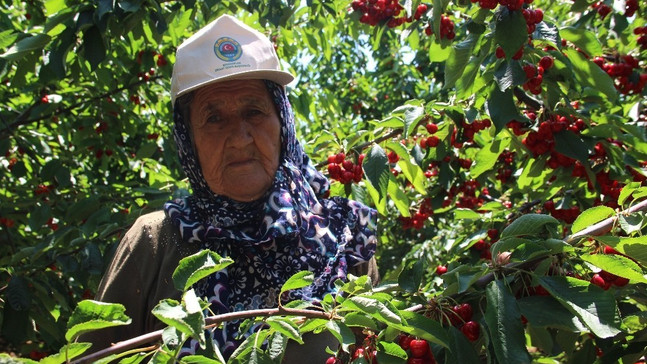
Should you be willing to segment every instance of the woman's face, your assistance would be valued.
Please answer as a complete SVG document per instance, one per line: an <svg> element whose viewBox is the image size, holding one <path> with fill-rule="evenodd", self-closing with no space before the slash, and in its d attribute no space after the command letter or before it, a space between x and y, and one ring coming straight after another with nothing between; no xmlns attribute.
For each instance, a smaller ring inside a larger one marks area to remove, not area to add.
<svg viewBox="0 0 647 364"><path fill-rule="evenodd" d="M279 163L280 151L280 123L274 104L264 83L260 80L233 80L221 82L206 86L197 90L190 104L191 128L202 172L211 190L216 194L223 195L238 201L252 201L261 197L271 185Z"/></svg>

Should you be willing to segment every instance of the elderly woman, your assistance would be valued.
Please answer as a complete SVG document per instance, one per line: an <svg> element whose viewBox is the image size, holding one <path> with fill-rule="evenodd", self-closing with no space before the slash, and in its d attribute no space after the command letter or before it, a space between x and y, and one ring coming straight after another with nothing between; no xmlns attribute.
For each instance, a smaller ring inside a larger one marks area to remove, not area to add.
<svg viewBox="0 0 647 364"><path fill-rule="evenodd" d="M201 249L210 249L235 261L229 267L197 283L194 287L198 295L209 299L211 312L220 313L277 306L279 289L286 280L300 270L314 272L315 280L311 286L290 292L288 299L300 299L316 302L335 289L333 281L346 278L347 273L376 275L374 259L376 212L362 204L339 197L325 198L329 186L326 178L315 169L296 138L293 115L283 87L294 79L291 74L281 71L273 46L266 37L232 17L226 15L219 18L188 39L178 48L173 72L171 93L174 106L174 134L181 162L191 184L192 196L168 202L162 211L140 217L122 241L101 283L97 296L100 301L123 303L132 321L131 325L99 331L90 338L101 347L164 327L149 313L160 299L179 298L181 293L173 288L171 276L180 259ZM227 359L238 345L238 322L229 322L208 333L212 342ZM195 352L197 344L192 342L185 345L185 352Z"/></svg>

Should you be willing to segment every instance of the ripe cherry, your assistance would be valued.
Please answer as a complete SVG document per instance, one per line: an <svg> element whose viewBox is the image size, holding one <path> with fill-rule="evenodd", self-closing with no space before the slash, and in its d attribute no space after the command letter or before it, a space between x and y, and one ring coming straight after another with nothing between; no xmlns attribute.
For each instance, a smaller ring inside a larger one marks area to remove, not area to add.
<svg viewBox="0 0 647 364"><path fill-rule="evenodd" d="M480 325L478 322L474 321L467 321L461 328L461 332L471 341L475 341L479 338L480 334Z"/></svg>
<svg viewBox="0 0 647 364"><path fill-rule="evenodd" d="M429 348L428 344L425 340L421 339L415 339L411 341L410 345L411 355L415 358L422 358L426 356L429 350Z"/></svg>
<svg viewBox="0 0 647 364"><path fill-rule="evenodd" d="M455 305L452 309L454 310L453 311L457 313L463 321L463 322L467 322L471 320L473 313L472 306L468 303L463 303L461 304Z"/></svg>
<svg viewBox="0 0 647 364"><path fill-rule="evenodd" d="M448 270L448 268L446 266L442 265L438 265L436 269L436 273L439 275L445 274Z"/></svg>
<svg viewBox="0 0 647 364"><path fill-rule="evenodd" d="M413 340L413 337L410 336L405 334L402 334L399 339L398 342L399 346L404 350L409 350L411 341Z"/></svg>
<svg viewBox="0 0 647 364"><path fill-rule="evenodd" d="M431 122L427 124L426 125L426 131L427 129L428 133L433 134L437 132L438 131L438 127L435 123L431 123Z"/></svg>

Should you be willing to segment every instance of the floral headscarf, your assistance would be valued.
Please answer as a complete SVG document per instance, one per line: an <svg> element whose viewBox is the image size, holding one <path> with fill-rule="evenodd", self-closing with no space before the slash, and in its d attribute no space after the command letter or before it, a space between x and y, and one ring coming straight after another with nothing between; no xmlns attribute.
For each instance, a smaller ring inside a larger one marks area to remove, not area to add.
<svg viewBox="0 0 647 364"><path fill-rule="evenodd" d="M307 270L315 274L314 284L299 290L291 291L282 301L298 299L314 302L322 299L324 295L335 291L334 280L346 280L347 268L367 261L373 256L376 246L376 211L358 202L339 197L324 198L330 183L313 165L296 138L293 113L283 87L269 81L264 81L275 104L281 124L281 152L280 161L272 185L262 198L254 202L242 203L212 192L203 176L191 140L190 131L177 106L174 115L174 137L178 146L180 160L194 192L191 196L166 203L164 207L166 213L179 229L183 241L198 244L204 249L209 249L234 260L233 264L194 285L197 294L208 299L211 311L217 314L235 311L276 307L280 288L286 280L298 271ZM207 334L227 359L240 342L238 328L240 322L228 322ZM188 354L199 350L197 342L192 341L182 350Z"/></svg>

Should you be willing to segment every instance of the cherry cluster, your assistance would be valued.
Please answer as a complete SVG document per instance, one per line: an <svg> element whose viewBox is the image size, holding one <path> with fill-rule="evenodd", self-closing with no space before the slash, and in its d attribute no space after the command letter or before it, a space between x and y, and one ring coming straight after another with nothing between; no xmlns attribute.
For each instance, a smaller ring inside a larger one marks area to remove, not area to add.
<svg viewBox="0 0 647 364"><path fill-rule="evenodd" d="M530 131L527 136L521 142L537 157L544 154L551 153L551 157L559 154L553 150L555 143L553 134L564 130L569 130L576 134L587 128L587 124L583 119L570 116L566 116L550 115L546 120L540 123L537 131ZM514 130L516 135L519 130L518 122L512 121L506 125ZM554 166L556 163L548 161L549 166ZM562 166L568 166L573 165L569 163L570 164ZM573 159L563 159L571 161Z"/></svg>
<svg viewBox="0 0 647 364"><path fill-rule="evenodd" d="M636 27L633 31L634 34L639 36L638 37L637 42L641 49L642 50L643 50L647 49L647 26L643 26L645 27Z"/></svg>
<svg viewBox="0 0 647 364"><path fill-rule="evenodd" d="M421 229L424 225L424 224L433 213L433 209L431 205L431 200L428 198L424 198L418 210L409 217L400 216L400 222L403 229L408 229L413 228L417 230Z"/></svg>
<svg viewBox="0 0 647 364"><path fill-rule="evenodd" d="M535 95L540 94L542 90L541 85L543 81L543 75L545 71L553 67L554 63L553 57L549 56L544 56L539 61L538 65L531 64L527 64L522 67L527 77L527 81L523 85L523 89L530 92Z"/></svg>
<svg viewBox="0 0 647 364"><path fill-rule="evenodd" d="M605 71L610 77L614 78L616 90L625 95L633 93L640 94L647 84L647 74L639 74L633 70L636 69L640 69L639 62L637 59L630 55L621 56L619 62L607 62L603 57L596 57L592 60L595 63Z"/></svg>
<svg viewBox="0 0 647 364"><path fill-rule="evenodd" d="M480 324L476 321L472 321L473 313L473 307L468 303L461 303L453 306L442 319L441 323L451 325L458 328L470 341L475 342L480 336Z"/></svg>
<svg viewBox="0 0 647 364"><path fill-rule="evenodd" d="M559 209L555 207L555 203L551 200L545 202L543 206L545 210L549 212L551 216L552 216L569 224L573 223L578 216L581 212L579 206L573 206L569 208L559 208Z"/></svg>
<svg viewBox="0 0 647 364"><path fill-rule="evenodd" d="M471 124L464 120L461 124L462 132L461 134L462 138L458 138L458 132L456 128L454 130L450 141L452 145L456 148L462 148L464 143L473 143L475 134L482 130L489 128L492 124L491 120L486 118L481 120L474 120Z"/></svg>
<svg viewBox="0 0 647 364"><path fill-rule="evenodd" d="M454 30L455 26L454 22L447 16L441 14L440 33L440 39L444 39L453 40L456 35ZM433 30L430 24L425 29L425 34L429 36L433 35Z"/></svg>
<svg viewBox="0 0 647 364"><path fill-rule="evenodd" d="M425 149L437 147L440 142L440 138L434 135L438 130L438 125L432 122L428 122L425 127L427 131L432 136L428 137L424 137L420 138L418 142L421 149Z"/></svg>
<svg viewBox="0 0 647 364"><path fill-rule="evenodd" d="M417 338L406 334L401 334L398 338L398 343L400 347L408 353L408 357L407 364L435 364L436 361L432 351L429 346L428 342L426 340Z"/></svg>
<svg viewBox="0 0 647 364"><path fill-rule="evenodd" d="M530 10L532 9L522 9L522 15L523 15L527 25L527 34L531 34L536 30L536 25L542 22L544 15L541 9Z"/></svg>
<svg viewBox="0 0 647 364"><path fill-rule="evenodd" d="M328 157L328 172L331 178L337 180L343 184L353 183L351 182L359 183L363 177L362 163L364 159L364 154L359 155L357 164L355 164L350 160L345 159L346 155L342 152Z"/></svg>
<svg viewBox="0 0 647 364"><path fill-rule="evenodd" d="M97 134L101 134L107 131L108 130L108 126L107 122L104 121L100 121L95 128L95 133Z"/></svg>
<svg viewBox="0 0 647 364"><path fill-rule="evenodd" d="M516 152L504 151L498 157L498 163L500 163L504 165L498 169L497 173L495 178L503 183L505 183L509 180L512 175L513 171L511 167L514 161L515 153Z"/></svg>
<svg viewBox="0 0 647 364"><path fill-rule="evenodd" d="M372 26L376 26L385 20L388 27L393 28L401 25L407 22L420 19L427 11L427 5L423 4L419 5L413 17L399 16L404 9L397 0L353 0L350 7L355 11L361 13L360 22Z"/></svg>
<svg viewBox="0 0 647 364"><path fill-rule="evenodd" d="M498 5L505 6L512 11L521 9L524 4L531 4L534 0L471 0L472 3L478 3L481 8L490 9L494 9Z"/></svg>
<svg viewBox="0 0 647 364"><path fill-rule="evenodd" d="M457 197L455 205L460 208L474 209L482 206L486 202L482 196L486 195L484 188L478 196L476 195L480 187L480 183L476 180L468 180L459 186L452 186L447 193L445 200L443 200L442 206L446 207L450 205L452 200ZM471 165L471 161L467 160L462 161L468 161Z"/></svg>
<svg viewBox="0 0 647 364"><path fill-rule="evenodd" d="M138 72L137 76L140 81L144 81L146 82L150 80L150 77L154 75L155 73L155 69L153 68L149 68L151 69L146 72Z"/></svg>

